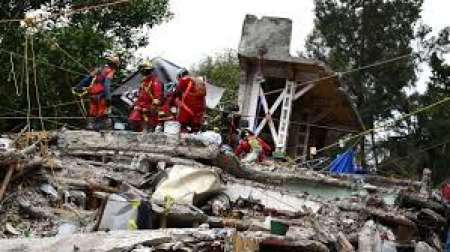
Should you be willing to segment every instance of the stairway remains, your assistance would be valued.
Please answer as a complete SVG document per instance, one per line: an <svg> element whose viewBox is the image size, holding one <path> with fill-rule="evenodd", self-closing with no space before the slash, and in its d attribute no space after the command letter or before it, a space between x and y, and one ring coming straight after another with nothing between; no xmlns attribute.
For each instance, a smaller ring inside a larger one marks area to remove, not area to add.
<svg viewBox="0 0 450 252"><path fill-rule="evenodd" d="M286 90L285 95L283 99L283 103L281 108L281 112L278 133L278 140L276 146L276 153L286 153L286 149L290 122L290 119L292 111L292 105L295 93L295 89L296 85L295 82L287 81L286 84Z"/></svg>

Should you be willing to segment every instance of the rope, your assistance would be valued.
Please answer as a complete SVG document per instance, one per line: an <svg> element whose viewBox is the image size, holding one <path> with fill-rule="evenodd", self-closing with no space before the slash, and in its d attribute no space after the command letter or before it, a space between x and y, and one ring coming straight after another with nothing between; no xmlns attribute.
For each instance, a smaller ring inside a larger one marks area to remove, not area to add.
<svg viewBox="0 0 450 252"><path fill-rule="evenodd" d="M17 120L26 119L30 118L32 120L36 120L41 118L46 119L53 119L72 120L79 120L89 118L96 118L94 117L75 116L41 116L43 117L37 116L32 116L28 117L24 116L2 116L4 117L0 117L1 120ZM109 118L115 118L114 116L110 116Z"/></svg>
<svg viewBox="0 0 450 252"><path fill-rule="evenodd" d="M30 133L31 131L31 123L30 119L31 111L30 90L29 84L29 80L28 61L28 34L25 34L25 50L24 55L25 63L24 61L25 73L26 88L27 96L27 124L30 125L29 130Z"/></svg>
<svg viewBox="0 0 450 252"><path fill-rule="evenodd" d="M10 59L11 69L8 78L8 82L10 82L12 76L12 80L13 79L16 91L16 94L18 97L21 96L23 86L22 85L20 91L19 88L15 72L15 67L14 63L13 56L14 55L10 54Z"/></svg>
<svg viewBox="0 0 450 252"><path fill-rule="evenodd" d="M356 133L358 131L344 128L335 127L310 123L298 121L290 121L291 124L302 126L311 126L311 127L327 129L331 130ZM243 118L253 118L253 117L248 115L244 115L240 117ZM273 118L269 119L276 122L278 122L281 120L279 119ZM264 116L258 116L260 117L256 117L256 119L266 119L266 117Z"/></svg>
<svg viewBox="0 0 450 252"><path fill-rule="evenodd" d="M0 19L0 23L7 23L16 22L20 22L24 20L22 19L2 19L1 21Z"/></svg>
<svg viewBox="0 0 450 252"><path fill-rule="evenodd" d="M76 104L80 102L78 101L73 101L69 102L66 102L58 104L46 106L43 106L42 109L52 108L56 108L66 106ZM0 117L3 116L9 115L11 113L4 113L0 115ZM36 111L37 109L35 108L33 109L32 110L32 111Z"/></svg>
<svg viewBox="0 0 450 252"><path fill-rule="evenodd" d="M36 62L55 68L71 73L76 74L82 76L87 76L85 75L87 74L83 73L68 69L52 64L46 62L41 60L36 60ZM0 52L5 53L12 55L16 57L24 58L24 55L16 54L18 53L13 52L0 48Z"/></svg>
<svg viewBox="0 0 450 252"><path fill-rule="evenodd" d="M85 71L90 72L88 68L82 64L82 63L75 59L76 58L70 55L72 54L69 53L58 44L55 40L44 33L42 33L42 35L62 52L70 59L74 62L76 63L84 69Z"/></svg>
<svg viewBox="0 0 450 252"><path fill-rule="evenodd" d="M41 125L41 129L45 132L45 127L44 122L42 118L42 112L40 98L39 89L37 83L37 75L35 57L34 44L34 40L31 36L31 43L32 59L33 69L34 81L36 96L36 98L38 106L38 111L39 117L41 117L40 121Z"/></svg>
<svg viewBox="0 0 450 252"><path fill-rule="evenodd" d="M438 144L432 145L428 147L423 148L419 148L419 150L415 152L406 156L393 159L383 163L383 162L379 164L382 166L384 166L388 164L397 162L398 161L418 154L426 151L429 150L439 147L443 145L449 144L450 142L450 140L448 140L443 142L442 142Z"/></svg>
<svg viewBox="0 0 450 252"><path fill-rule="evenodd" d="M127 3L131 0L119 0L113 2L100 4L96 5L88 6L78 9L73 10L71 11L67 14L68 16L73 15L80 12L87 11L100 8L108 7L120 4Z"/></svg>
<svg viewBox="0 0 450 252"><path fill-rule="evenodd" d="M67 17L84 11L88 11L101 8L104 8L120 4L126 3L132 1L130 0L120 0L112 2L93 5L87 6L77 9L70 11L66 13L61 12L50 15L49 15L47 19L53 18L57 18L59 16L63 15ZM30 20L26 18L22 18L24 19L4 19L0 20L0 24L3 23L20 22ZM36 23L41 22L44 20L40 20L38 21L32 21Z"/></svg>
<svg viewBox="0 0 450 252"><path fill-rule="evenodd" d="M377 130L393 126L396 122L401 121L412 116L426 111L450 101L450 97L446 97L446 98L440 100L434 103L424 107L416 110L410 113L404 115L396 119L391 122L388 122L383 125L369 129L358 134L347 139L346 138L346 142L351 141L364 136ZM337 142L329 145L317 150L317 153L322 152L326 150L336 146L339 145L339 141ZM298 158L297 159L305 158L304 157L306 156L302 156Z"/></svg>
<svg viewBox="0 0 450 252"><path fill-rule="evenodd" d="M30 117L30 119L38 119L43 118L43 120L53 123L58 124L56 125L66 126L68 125L70 128L79 129L79 127L76 127L72 125L67 124L60 123L56 121L48 119L45 117ZM6 107L3 106L2 109L6 109L12 111L12 112L20 114L25 115L24 117L16 118L18 119L12 118L5 118L5 120L12 119L16 120L19 119L27 119L26 114L26 112L18 110L13 109Z"/></svg>
<svg viewBox="0 0 450 252"><path fill-rule="evenodd" d="M83 76L87 75L86 74L63 68L52 64L41 61L40 63L51 67L60 69L64 71L76 74ZM13 52L8 51L0 48L0 52L8 53L17 57L24 57L24 56L17 54ZM81 107L78 103L78 101L76 101L80 110L81 114L86 115L86 109L84 108L84 104L81 105ZM25 64L27 60L29 59L25 58ZM71 88L70 85L69 88Z"/></svg>
<svg viewBox="0 0 450 252"><path fill-rule="evenodd" d="M322 81L342 76L348 74L368 69L370 68L379 66L393 62L406 58L411 57L413 53L408 53L410 54L406 54L389 59L380 61L367 65L353 69L346 71L342 72L338 72L334 74L326 76L316 79L296 84L296 87L305 86L311 84L318 83L317 85L321 83L322 83ZM277 89L266 92L264 95L268 95L282 92L285 88L279 88L281 89Z"/></svg>

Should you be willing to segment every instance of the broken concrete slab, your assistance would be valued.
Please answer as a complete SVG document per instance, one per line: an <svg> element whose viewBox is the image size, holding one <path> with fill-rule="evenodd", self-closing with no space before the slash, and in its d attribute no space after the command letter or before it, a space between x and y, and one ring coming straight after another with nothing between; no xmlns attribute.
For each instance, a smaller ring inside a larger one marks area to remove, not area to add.
<svg viewBox="0 0 450 252"><path fill-rule="evenodd" d="M227 182L225 193L230 196L231 201L235 201L240 198L248 198L250 197L256 200L259 200L261 204L268 208L302 213L309 210L314 213L317 213L321 207L322 204L318 202L308 200L301 198L296 195L283 193L284 192L269 189L261 187L259 188L252 185L247 185L239 183L233 182Z"/></svg>
<svg viewBox="0 0 450 252"><path fill-rule="evenodd" d="M252 15L246 15L242 32L242 37L239 46L239 54L249 57L258 57L258 48L264 48L269 49L265 57L274 58L281 58L289 56L292 28L292 22L290 19L270 17L264 17L260 19Z"/></svg>
<svg viewBox="0 0 450 252"><path fill-rule="evenodd" d="M382 246L381 239L379 231L378 231L375 223L371 220L367 222L366 222L359 234L358 243L358 251L361 252L382 252Z"/></svg>
<svg viewBox="0 0 450 252"><path fill-rule="evenodd" d="M176 203L201 205L210 197L220 192L224 189L219 175L215 169L177 165L175 165L170 170L167 177L160 182L152 196L153 201L161 202L164 201L165 197L171 197Z"/></svg>
<svg viewBox="0 0 450 252"><path fill-rule="evenodd" d="M62 237L40 238L28 238L20 239L0 240L0 247L2 251L10 251L39 252L43 251L50 252L74 252L72 251L85 252L129 251L141 244L147 247L157 246L161 244L188 241L188 242L215 241L223 241L228 236L232 235L234 231L230 229L212 229L208 230L190 229L162 229L160 230L134 231L121 231L101 232L82 234L76 234Z"/></svg>
<svg viewBox="0 0 450 252"><path fill-rule="evenodd" d="M435 249L426 243L421 241L419 242L417 242L414 248L414 252L437 252L436 249Z"/></svg>
<svg viewBox="0 0 450 252"><path fill-rule="evenodd" d="M185 138L181 138L178 144L170 141L169 136L162 133L142 133L136 132L114 131L97 132L93 131L72 131L66 130L58 133L58 146L61 151L73 155L77 153L76 151L81 151L80 155L86 155L90 150L94 156L96 151L113 151L113 154L124 155L138 155L142 153L151 153L164 154L176 157L186 157L194 159L213 159L218 155L219 147L211 144L206 146L200 141L195 141L195 139Z"/></svg>

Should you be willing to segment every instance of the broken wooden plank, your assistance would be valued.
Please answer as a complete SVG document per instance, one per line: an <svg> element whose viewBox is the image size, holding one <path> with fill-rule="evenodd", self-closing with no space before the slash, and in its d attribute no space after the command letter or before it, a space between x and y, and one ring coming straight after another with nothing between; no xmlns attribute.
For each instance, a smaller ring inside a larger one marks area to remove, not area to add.
<svg viewBox="0 0 450 252"><path fill-rule="evenodd" d="M326 252L330 252L326 245L318 241L312 240L302 240L290 241L274 238L276 239L269 239L261 241L260 246L265 251L281 251L279 250L286 251L288 250L293 251L303 251Z"/></svg>
<svg viewBox="0 0 450 252"><path fill-rule="evenodd" d="M354 252L355 250L351 243L349 241L344 234L345 233L339 232L337 238L338 239L337 242L338 242L337 247L337 251L340 252Z"/></svg>
<svg viewBox="0 0 450 252"><path fill-rule="evenodd" d="M352 183L350 180L340 179L328 176L315 174L317 175L312 176L296 173L289 173L269 172L261 171L252 168L252 165L243 165L233 153L221 153L213 160L213 164L228 173L236 177L255 181L266 184L285 184L290 183L295 184L308 182L311 183L320 184L345 188L352 188Z"/></svg>
<svg viewBox="0 0 450 252"><path fill-rule="evenodd" d="M445 207L441 204L437 202L423 197L418 194L405 192L400 192L396 200L396 202L400 207L409 208L414 208L418 209L427 208L432 210L438 213L443 214L445 211Z"/></svg>
<svg viewBox="0 0 450 252"><path fill-rule="evenodd" d="M367 214L372 217L376 218L384 223L396 226L399 225L404 226L417 231L417 227L415 223L405 216L394 212L388 212L381 209L367 207L361 204L357 203L338 203L338 207L343 210L348 211L354 211L363 213Z"/></svg>
<svg viewBox="0 0 450 252"><path fill-rule="evenodd" d="M24 199L19 198L17 201L21 209L31 217L37 219L44 219L53 218L54 214L51 208L40 207L32 205L32 203Z"/></svg>
<svg viewBox="0 0 450 252"><path fill-rule="evenodd" d="M18 170L19 170L13 177L11 180L14 182L21 178L25 175L30 173L37 169L41 168L46 162L43 158L39 157L35 157L34 159L28 160L23 163L21 163Z"/></svg>
<svg viewBox="0 0 450 252"><path fill-rule="evenodd" d="M2 183L2 185L0 189L0 201L2 200L6 191L13 174L17 166L17 164L15 163L11 163L13 164L10 164L7 171Z"/></svg>

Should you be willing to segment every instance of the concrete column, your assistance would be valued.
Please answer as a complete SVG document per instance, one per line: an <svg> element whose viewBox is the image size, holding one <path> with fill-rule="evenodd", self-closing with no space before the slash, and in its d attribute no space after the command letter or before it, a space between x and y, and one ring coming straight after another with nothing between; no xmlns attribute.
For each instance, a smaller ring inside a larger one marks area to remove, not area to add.
<svg viewBox="0 0 450 252"><path fill-rule="evenodd" d="M262 78L263 77L256 75L258 74L253 74L252 76L251 87L248 93L249 95L244 99L247 99L249 103L248 104L248 113L249 129L253 131L254 131L257 126L256 123L258 106L259 104L259 95L260 85Z"/></svg>

